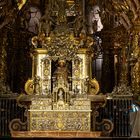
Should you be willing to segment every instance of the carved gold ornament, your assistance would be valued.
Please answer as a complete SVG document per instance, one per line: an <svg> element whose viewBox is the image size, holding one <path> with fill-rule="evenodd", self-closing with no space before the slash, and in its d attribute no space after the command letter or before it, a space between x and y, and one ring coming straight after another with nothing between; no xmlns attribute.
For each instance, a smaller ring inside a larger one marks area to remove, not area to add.
<svg viewBox="0 0 140 140"><path fill-rule="evenodd" d="M100 87L99 89L99 84L97 80L94 78L95 79L91 79L89 82L90 86L91 86L90 90L90 94L95 94L96 95L99 91Z"/></svg>
<svg viewBox="0 0 140 140"><path fill-rule="evenodd" d="M32 39L32 43L35 47L38 43L38 37L36 36L35 35Z"/></svg>
<svg viewBox="0 0 140 140"><path fill-rule="evenodd" d="M48 69L45 69L44 71L44 75L47 76L49 73Z"/></svg>
<svg viewBox="0 0 140 140"><path fill-rule="evenodd" d="M28 79L26 83L25 82L25 87L24 88L26 93L30 95L33 94L34 90L33 79Z"/></svg>
<svg viewBox="0 0 140 140"><path fill-rule="evenodd" d="M80 72L79 70L75 70L74 72L75 76L77 76L81 73Z"/></svg>
<svg viewBox="0 0 140 140"><path fill-rule="evenodd" d="M17 0L17 5L19 10L21 10L21 9L25 4L27 0Z"/></svg>

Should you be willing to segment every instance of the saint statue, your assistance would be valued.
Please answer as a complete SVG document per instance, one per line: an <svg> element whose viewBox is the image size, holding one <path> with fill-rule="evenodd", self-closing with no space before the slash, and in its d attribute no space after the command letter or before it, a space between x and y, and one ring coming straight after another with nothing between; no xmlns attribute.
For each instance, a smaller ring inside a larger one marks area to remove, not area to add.
<svg viewBox="0 0 140 140"><path fill-rule="evenodd" d="M64 100L64 97L62 89L59 89L58 96L59 96L58 100Z"/></svg>
<svg viewBox="0 0 140 140"><path fill-rule="evenodd" d="M65 85L69 84L68 83L68 78L69 72L66 65L66 61L62 59L58 60L58 66L53 75L53 77L57 78L56 79L56 82L59 83L63 83Z"/></svg>
<svg viewBox="0 0 140 140"><path fill-rule="evenodd" d="M99 6L95 5L95 7L94 5L90 13L89 14L89 33L92 34L96 32L98 32L102 30L103 28L103 23L102 25L100 14L99 15L100 10Z"/></svg>

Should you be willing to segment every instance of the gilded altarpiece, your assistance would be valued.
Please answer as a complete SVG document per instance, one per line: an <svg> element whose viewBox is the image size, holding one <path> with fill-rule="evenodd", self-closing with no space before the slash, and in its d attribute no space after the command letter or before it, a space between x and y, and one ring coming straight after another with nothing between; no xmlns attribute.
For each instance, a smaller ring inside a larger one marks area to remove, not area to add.
<svg viewBox="0 0 140 140"><path fill-rule="evenodd" d="M33 62L33 70L32 81L34 82L33 87L34 94L38 96L31 99L31 103L30 107L28 111L28 118L29 122L28 127L30 131L60 131L58 130L67 131L90 131L91 127L90 123L91 121L91 103L90 98L89 100L87 96L88 88L87 81L89 77L90 69L86 69L89 64L89 57L86 53L86 49L80 50L77 57L72 62L72 77L65 77L65 72L67 73L69 70L65 71L66 67L63 63L68 63L64 60L60 60L55 62L59 63L53 74L51 68L52 60L48 54L46 49L39 49L34 50L32 54ZM29 85L28 81L26 84Z"/></svg>
<svg viewBox="0 0 140 140"><path fill-rule="evenodd" d="M99 91L99 85L96 79L92 79L92 71L91 67L92 63L92 59L94 56L94 50L93 48L94 40L91 36L87 36L84 30L84 26L77 36L74 30L74 24L72 29L69 27L67 22L66 5L66 1L61 0L58 4L59 9L57 9L57 13L56 18L57 21L53 29L50 26L47 21L52 20L48 17L53 17L54 15L48 15L48 9L46 9L45 14L40 21L40 28L45 29L45 33L43 30L39 30L39 34L31 39L33 48L31 52L32 60L32 77L26 82L25 87L25 91L27 95L21 95L18 99L19 104L22 102L26 102L26 111L28 130L28 132L14 133L13 129L17 131L14 127L14 119L9 126L13 136L20 135L25 136L25 133L30 136L35 134L37 136L41 136L42 132L44 136L48 136L50 132L56 132L57 136L61 134L70 135L78 137L86 134L88 137L99 136L102 134L100 133L94 133L95 129L96 121L96 117L98 116L97 109L105 104L105 97L96 95ZM111 131L113 127L112 122L104 120L99 124L106 125L107 123L106 131ZM55 136L51 133L51 137ZM93 106L91 108L91 102Z"/></svg>

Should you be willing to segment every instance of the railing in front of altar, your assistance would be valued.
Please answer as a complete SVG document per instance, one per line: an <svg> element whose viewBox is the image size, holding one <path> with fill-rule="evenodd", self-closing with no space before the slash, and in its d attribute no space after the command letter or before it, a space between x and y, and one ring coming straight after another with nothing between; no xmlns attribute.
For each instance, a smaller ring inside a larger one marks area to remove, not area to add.
<svg viewBox="0 0 140 140"><path fill-rule="evenodd" d="M0 136L5 137L10 137L10 133L9 126L10 121L15 118L20 118L23 122L26 118L24 116L24 111L25 109L18 106L16 100L16 98L17 96L12 97L10 94L9 96L8 95L0 97Z"/></svg>
<svg viewBox="0 0 140 140"><path fill-rule="evenodd" d="M131 134L131 129L129 117L129 114L131 107L133 101L132 98L115 98L113 99L108 99L107 102L106 106L104 108L100 108L100 114L98 118L98 119L102 118L106 118L110 119L113 123L114 124L114 128L113 131L112 131L110 136L115 137L129 137Z"/></svg>

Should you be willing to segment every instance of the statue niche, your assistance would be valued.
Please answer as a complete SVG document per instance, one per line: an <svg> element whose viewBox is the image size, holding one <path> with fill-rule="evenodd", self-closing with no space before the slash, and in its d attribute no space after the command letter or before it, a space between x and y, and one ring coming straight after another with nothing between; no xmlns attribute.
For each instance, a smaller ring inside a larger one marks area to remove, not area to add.
<svg viewBox="0 0 140 140"><path fill-rule="evenodd" d="M57 64L57 68L54 70L52 80L52 86L53 90L52 88L53 101L54 105L53 103L53 109L56 110L56 109L59 110L64 110L69 108L68 105L69 99L70 93L69 95L69 90L71 90L71 84L69 79L71 75L70 76L70 71L68 69L68 62L66 62L66 60L61 59L56 62Z"/></svg>

